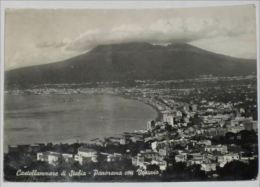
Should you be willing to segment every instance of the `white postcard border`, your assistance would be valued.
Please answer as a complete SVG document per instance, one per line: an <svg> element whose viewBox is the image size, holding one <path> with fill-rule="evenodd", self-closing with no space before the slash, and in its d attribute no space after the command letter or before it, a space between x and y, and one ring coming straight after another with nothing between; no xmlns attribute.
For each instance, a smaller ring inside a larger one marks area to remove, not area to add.
<svg viewBox="0 0 260 187"><path fill-rule="evenodd" d="M5 21L4 13L6 8L23 8L46 9L60 8L63 9L111 9L142 9L146 8L150 9L155 8L169 8L192 7L226 6L233 5L240 5L253 4L256 6L257 34L257 77L260 78L259 69L259 58L260 60L259 50L259 1L211 1L148 1L44 1L40 0L22 1L4 1L0 1L1 17L0 27L1 29L1 48L0 55L1 59L0 68L0 88L1 92L0 103L0 126L1 124L0 133L1 141L0 148L1 146L0 181L0 186L7 187L13 187L17 186L26 187L36 186L40 187L59 186L63 186L68 187L72 185L75 186L91 186L96 187L100 186L117 187L144 186L148 185L152 187L154 186L168 187L172 186L185 187L191 186L198 187L204 187L208 186L215 187L234 187L255 187L260 185L259 179L254 181L232 181L224 182L220 181L212 182L155 182L149 183L145 182L137 183L127 183L129 182L121 183L74 183L61 183L57 182L53 183L23 182L4 182L3 179L3 118L3 106L4 72L4 19ZM257 96L259 97L260 89L260 82L258 78L257 85L258 83L258 92ZM260 102L258 98L258 108L260 108ZM260 119L260 114L258 110L258 119ZM258 127L258 135L260 131Z"/></svg>

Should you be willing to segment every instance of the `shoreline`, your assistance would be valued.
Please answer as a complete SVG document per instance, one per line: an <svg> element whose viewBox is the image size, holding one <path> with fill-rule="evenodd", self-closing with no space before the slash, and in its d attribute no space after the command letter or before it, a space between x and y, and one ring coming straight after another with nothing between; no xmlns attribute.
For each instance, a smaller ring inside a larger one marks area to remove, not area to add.
<svg viewBox="0 0 260 187"><path fill-rule="evenodd" d="M88 140L79 138L71 138L67 139L50 141L46 141L34 143L24 144L15 144L5 145L4 148L4 153L8 153L8 148L9 146L28 145L32 145L40 143L47 144L47 143L58 144L71 144L79 142L80 143L84 143L88 142ZM100 94L103 95L107 95L116 97L120 97L125 99L139 102L149 106L153 108L156 112L156 116L149 120L145 122L147 122L151 120L160 121L162 118L162 114L160 110L157 107L150 103L146 102L143 101L141 97L139 97L135 98L135 97L118 94ZM135 129L131 131L125 131L131 133L132 132L142 130L146 130L146 123L144 123L142 127L139 129ZM107 138L105 137L95 137L101 139ZM82 95L87 95L91 96L88 94L79 94ZM31 94L34 95L38 95L36 94ZM116 135L117 134L113 135L116 136ZM124 133L119 133L122 134ZM65 93L64 95L66 95Z"/></svg>
<svg viewBox="0 0 260 187"><path fill-rule="evenodd" d="M137 100L152 107L157 113L157 115L155 119L153 120L157 121L161 121L163 117L163 116L160 110L155 106L149 103L143 102L139 100Z"/></svg>
<svg viewBox="0 0 260 187"><path fill-rule="evenodd" d="M150 103L145 102L140 99L129 96L121 95L116 95L114 96L119 96L125 98L125 99L134 100L140 102L149 106L153 108L157 113L157 115L155 119L151 119L151 120L160 121L162 120L163 116L161 112L157 107Z"/></svg>

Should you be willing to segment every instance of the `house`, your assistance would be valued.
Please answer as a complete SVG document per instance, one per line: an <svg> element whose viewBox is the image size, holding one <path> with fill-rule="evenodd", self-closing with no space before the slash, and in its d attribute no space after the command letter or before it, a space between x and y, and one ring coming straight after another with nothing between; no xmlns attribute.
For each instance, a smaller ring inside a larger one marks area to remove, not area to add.
<svg viewBox="0 0 260 187"><path fill-rule="evenodd" d="M149 149L147 150L141 151L141 152L137 154L137 156L132 158L132 161L133 165L138 166L142 165L145 162L149 162L149 164L152 160L159 161L163 161L163 157L158 154L160 153L156 152L153 152L155 151Z"/></svg>
<svg viewBox="0 0 260 187"><path fill-rule="evenodd" d="M163 115L163 122L167 122L169 125L173 126L174 124L174 119L176 115L176 114L169 112L164 112Z"/></svg>
<svg viewBox="0 0 260 187"><path fill-rule="evenodd" d="M205 129L204 130L203 134L207 136L223 136L225 135L227 131L226 128L220 128L222 127L218 128L214 127L213 128L209 128Z"/></svg>
<svg viewBox="0 0 260 187"><path fill-rule="evenodd" d="M215 171L216 171L216 163L202 163L201 166L201 170L206 172Z"/></svg>
<svg viewBox="0 0 260 187"><path fill-rule="evenodd" d="M159 153L152 154L152 153L147 154L149 153L141 154L139 153L137 156L132 158L132 163L134 166L138 166L140 168L144 170L146 170L148 166L153 165L157 165L161 171L162 171L166 170L167 166L167 162L161 157L157 154Z"/></svg>
<svg viewBox="0 0 260 187"><path fill-rule="evenodd" d="M247 156L241 155L240 157L240 161L245 163L249 163L250 160L253 160L257 158L257 155Z"/></svg>
<svg viewBox="0 0 260 187"><path fill-rule="evenodd" d="M176 117L182 117L183 115L181 111L177 111L176 113Z"/></svg>
<svg viewBox="0 0 260 187"><path fill-rule="evenodd" d="M155 127L155 121L153 120L149 121L147 123L147 129L148 131L154 129Z"/></svg>
<svg viewBox="0 0 260 187"><path fill-rule="evenodd" d="M137 156L131 158L132 164L132 165L137 166L138 162L137 160Z"/></svg>
<svg viewBox="0 0 260 187"><path fill-rule="evenodd" d="M181 153L175 156L175 161L178 162L186 162L187 160L187 153Z"/></svg>
<svg viewBox="0 0 260 187"><path fill-rule="evenodd" d="M167 168L167 162L164 160L160 161L156 160L152 160L151 163L152 164L159 166L159 168L161 171L165 171Z"/></svg>
<svg viewBox="0 0 260 187"><path fill-rule="evenodd" d="M144 162L140 162L138 166L139 166L140 169L147 170L148 166L150 165L152 165L148 162L142 161Z"/></svg>
<svg viewBox="0 0 260 187"><path fill-rule="evenodd" d="M193 158L189 160L188 160L187 164L188 166L196 164L199 165L203 163L203 158Z"/></svg>
<svg viewBox="0 0 260 187"><path fill-rule="evenodd" d="M74 158L76 162L77 160L82 166L83 162L88 161L93 162L97 162L97 151L95 150L90 148L80 147L78 150L77 156L76 154Z"/></svg>
<svg viewBox="0 0 260 187"><path fill-rule="evenodd" d="M47 151L48 152L41 152L37 153L37 160L40 161L46 162L51 165L55 165L54 166L58 164L58 161L60 157L61 159L61 155L60 153Z"/></svg>
<svg viewBox="0 0 260 187"><path fill-rule="evenodd" d="M203 155L204 159L207 160L215 162L216 161L218 156L215 154L207 153Z"/></svg>
<svg viewBox="0 0 260 187"><path fill-rule="evenodd" d="M137 156L141 158L143 157L145 159L157 160L161 160L162 158L158 152L153 152L155 151L149 149L147 150L141 151Z"/></svg>
<svg viewBox="0 0 260 187"><path fill-rule="evenodd" d="M108 154L107 157L107 162L111 162L120 161L122 158L122 154L118 153L113 153L115 154Z"/></svg>
<svg viewBox="0 0 260 187"><path fill-rule="evenodd" d="M230 154L222 155L218 156L218 160L217 158L219 165L220 163L220 167L224 167L225 164L234 160L239 160L239 158L240 158L238 153L228 153Z"/></svg>
<svg viewBox="0 0 260 187"><path fill-rule="evenodd" d="M110 137L108 138L106 138L105 141L107 144L124 145L126 144L126 138L124 137Z"/></svg>
<svg viewBox="0 0 260 187"><path fill-rule="evenodd" d="M164 156L164 157L169 155L169 151L168 147L166 147L158 150L159 154L159 155Z"/></svg>
<svg viewBox="0 0 260 187"><path fill-rule="evenodd" d="M202 145L209 146L211 145L211 140L201 140L197 142L198 145Z"/></svg>
<svg viewBox="0 0 260 187"><path fill-rule="evenodd" d="M241 125L231 126L227 127L227 130L228 132L237 133L243 130L245 130L245 128L243 124L239 124Z"/></svg>
<svg viewBox="0 0 260 187"><path fill-rule="evenodd" d="M198 110L198 105L196 104L192 104L191 107L192 111L195 112Z"/></svg>
<svg viewBox="0 0 260 187"><path fill-rule="evenodd" d="M206 152L211 152L209 153L215 152L219 152L223 154L223 153L227 153L228 152L227 147L226 145L208 145L210 146L206 146L205 149Z"/></svg>
<svg viewBox="0 0 260 187"><path fill-rule="evenodd" d="M153 151L157 151L158 141L155 141L151 143L151 147Z"/></svg>
<svg viewBox="0 0 260 187"><path fill-rule="evenodd" d="M72 162L74 157L73 154L63 153L61 154L62 158L66 161L64 162Z"/></svg>

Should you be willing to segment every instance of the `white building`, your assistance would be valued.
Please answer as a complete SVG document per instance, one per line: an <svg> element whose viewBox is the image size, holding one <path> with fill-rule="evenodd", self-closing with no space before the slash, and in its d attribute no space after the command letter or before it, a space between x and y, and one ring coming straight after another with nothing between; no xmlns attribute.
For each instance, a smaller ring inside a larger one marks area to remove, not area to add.
<svg viewBox="0 0 260 187"><path fill-rule="evenodd" d="M173 126L174 124L174 119L175 115L172 113L163 113L163 121L168 123L169 125Z"/></svg>
<svg viewBox="0 0 260 187"><path fill-rule="evenodd" d="M245 129L244 125L241 124L236 126L231 126L227 127L227 130L228 132L237 133L243 130L245 130Z"/></svg>
<svg viewBox="0 0 260 187"><path fill-rule="evenodd" d="M199 145L203 145L210 146L211 144L211 140L201 140L196 143Z"/></svg>
<svg viewBox="0 0 260 187"><path fill-rule="evenodd" d="M154 129L155 125L155 121L151 120L152 121L148 121L147 124L147 130L151 130Z"/></svg>
<svg viewBox="0 0 260 187"><path fill-rule="evenodd" d="M56 152L52 152L48 151L49 152L41 152L37 153L37 160L40 161L46 162L51 165L55 165L54 166L58 164L58 161L61 156L61 154Z"/></svg>
<svg viewBox="0 0 260 187"><path fill-rule="evenodd" d="M215 171L216 171L216 163L202 163L201 166L201 170L206 172Z"/></svg>
<svg viewBox="0 0 260 187"><path fill-rule="evenodd" d="M238 153L229 153L229 154L218 156L218 161L220 165L220 167L224 167L225 164L234 160L239 160L239 158L240 158Z"/></svg>
<svg viewBox="0 0 260 187"><path fill-rule="evenodd" d="M196 164L199 165L203 163L203 158L193 158L189 160L188 161L187 165L192 165Z"/></svg>
<svg viewBox="0 0 260 187"><path fill-rule="evenodd" d="M206 146L205 149L206 152L210 152L211 153L217 151L217 152L221 152L223 155L223 153L227 153L228 152L227 147L226 145L209 145L211 146Z"/></svg>
<svg viewBox="0 0 260 187"><path fill-rule="evenodd" d="M91 161L93 162L97 162L97 151L93 149L81 147L81 148L78 149L78 152L76 156L75 154L75 161L77 161L82 165L85 160Z"/></svg>
<svg viewBox="0 0 260 187"><path fill-rule="evenodd" d="M61 154L62 158L66 161L64 162L69 162L73 160L73 154L63 153Z"/></svg>
<svg viewBox="0 0 260 187"><path fill-rule="evenodd" d="M175 161L178 162L186 162L187 160L187 153L181 153L175 156Z"/></svg>
<svg viewBox="0 0 260 187"><path fill-rule="evenodd" d="M111 154L107 155L107 162L111 162L120 161L122 158L122 154L118 153L113 153L115 154Z"/></svg>
<svg viewBox="0 0 260 187"><path fill-rule="evenodd" d="M151 147L153 151L157 152L158 143L159 142L155 141L151 143Z"/></svg>
<svg viewBox="0 0 260 187"><path fill-rule="evenodd" d="M161 171L165 171L167 168L167 162L163 160L161 161L156 160L152 160L151 163L152 164L157 165Z"/></svg>

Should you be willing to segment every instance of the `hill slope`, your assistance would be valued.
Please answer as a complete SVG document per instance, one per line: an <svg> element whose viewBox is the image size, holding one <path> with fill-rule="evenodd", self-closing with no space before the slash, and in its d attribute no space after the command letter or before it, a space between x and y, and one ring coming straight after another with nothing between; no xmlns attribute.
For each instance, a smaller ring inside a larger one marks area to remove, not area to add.
<svg viewBox="0 0 260 187"><path fill-rule="evenodd" d="M128 43L126 44L118 44L99 46L87 53L64 61L48 64L38 66L34 66L16 69L5 72L5 79L6 85L26 85L48 83L79 83L91 81L111 81L134 80L163 80L193 78L205 74L210 74L218 76L227 76L246 75L256 72L256 60L250 60L234 58L206 51L187 44L173 44L166 46L153 45L146 43Z"/></svg>

